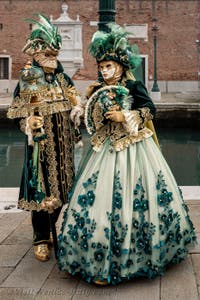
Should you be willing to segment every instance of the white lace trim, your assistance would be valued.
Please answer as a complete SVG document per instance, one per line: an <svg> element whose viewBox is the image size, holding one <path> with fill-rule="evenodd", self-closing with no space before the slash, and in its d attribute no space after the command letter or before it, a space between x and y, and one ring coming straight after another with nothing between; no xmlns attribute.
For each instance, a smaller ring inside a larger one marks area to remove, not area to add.
<svg viewBox="0 0 200 300"><path fill-rule="evenodd" d="M125 118L125 123L124 121L123 125L127 132L134 136L138 136L138 132L139 126L140 124L141 126L142 120L140 117L139 112L135 110L129 111L122 110L123 113Z"/></svg>

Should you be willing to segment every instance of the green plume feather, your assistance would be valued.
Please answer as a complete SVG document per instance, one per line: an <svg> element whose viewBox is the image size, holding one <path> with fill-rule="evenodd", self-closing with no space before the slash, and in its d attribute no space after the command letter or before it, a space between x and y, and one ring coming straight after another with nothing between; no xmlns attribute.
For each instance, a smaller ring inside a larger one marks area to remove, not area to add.
<svg viewBox="0 0 200 300"><path fill-rule="evenodd" d="M40 18L40 20L38 21L31 18L29 19L25 19L25 21L27 21L33 24L34 24L33 30L32 31L29 37L29 40L41 39L45 43L51 47L51 48L60 49L61 45L61 37L59 33L58 32L58 28L52 24L50 20L45 16L41 14L34 14Z"/></svg>
<svg viewBox="0 0 200 300"><path fill-rule="evenodd" d="M130 45L127 38L128 32L122 27L114 23L110 23L107 25L110 31L108 32L97 31L93 36L92 40L89 46L89 51L92 56L96 58L97 62L104 60L114 60L119 62L127 68L132 70L136 68L141 62L141 58L140 58L138 49L134 46Z"/></svg>

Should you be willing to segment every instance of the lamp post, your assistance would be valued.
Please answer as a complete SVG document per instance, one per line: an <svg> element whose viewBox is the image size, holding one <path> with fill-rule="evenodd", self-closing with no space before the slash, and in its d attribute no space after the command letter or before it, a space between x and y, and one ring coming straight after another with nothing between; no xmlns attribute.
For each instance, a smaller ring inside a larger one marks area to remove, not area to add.
<svg viewBox="0 0 200 300"><path fill-rule="evenodd" d="M154 57L154 80L153 85L151 91L151 95L153 99L159 101L161 99L161 95L160 90L157 83L157 34L159 29L157 25L157 18L153 17L155 18L152 18L153 25L152 27L153 35L153 39Z"/></svg>
<svg viewBox="0 0 200 300"><path fill-rule="evenodd" d="M200 41L198 38L196 41L197 48L198 58L198 87L200 90Z"/></svg>
<svg viewBox="0 0 200 300"><path fill-rule="evenodd" d="M107 32L109 31L109 28L106 26L108 22L115 22L115 13L116 15L115 6L115 0L99 0L99 19L98 26L99 30Z"/></svg>

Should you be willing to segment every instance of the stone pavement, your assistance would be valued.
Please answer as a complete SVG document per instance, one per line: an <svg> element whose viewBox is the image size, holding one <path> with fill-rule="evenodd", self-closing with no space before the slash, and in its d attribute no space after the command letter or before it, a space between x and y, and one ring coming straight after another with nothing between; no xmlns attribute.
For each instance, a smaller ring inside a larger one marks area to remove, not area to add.
<svg viewBox="0 0 200 300"><path fill-rule="evenodd" d="M114 286L101 287L86 283L78 278L73 278L68 275L63 273L58 270L52 248L51 259L47 262L40 262L35 259L33 255L32 238L32 230L29 212L18 211L12 212L8 210L1 211L0 216L0 299L5 300L30 300L28 299L41 300L61 299L70 300L94 300L98 299L105 300L119 300L123 299L134 300L196 300L200 299L200 201L192 200L187 201L190 211L190 215L197 232L199 243L190 253L187 259L179 264L171 266L166 272L164 276L153 280L143 279L136 279L130 282Z"/></svg>

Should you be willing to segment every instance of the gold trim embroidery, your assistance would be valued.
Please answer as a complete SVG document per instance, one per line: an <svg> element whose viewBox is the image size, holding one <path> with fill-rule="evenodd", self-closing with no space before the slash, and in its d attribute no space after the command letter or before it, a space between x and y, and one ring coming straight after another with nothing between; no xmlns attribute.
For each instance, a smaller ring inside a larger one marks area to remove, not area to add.
<svg viewBox="0 0 200 300"><path fill-rule="evenodd" d="M34 200L32 200L29 202L25 199L23 198L18 201L18 208L21 209L29 211L34 211L32 210L39 211L44 210L50 212L48 213L52 213L54 210L55 209L62 206L62 203L60 199L55 199L56 198L52 197L53 196L45 198L42 202L37 204ZM48 205L45 207L44 203L52 202L53 200L54 205L52 208L48 207Z"/></svg>
<svg viewBox="0 0 200 300"><path fill-rule="evenodd" d="M70 117L68 112L62 114L63 116L63 129L64 135L63 133L64 141L63 143L65 156L64 158L65 164L65 171L67 187L67 193L69 192L72 187L74 179L75 172L74 161L74 147L75 139L74 132L74 128L72 128L72 125L70 121Z"/></svg>
<svg viewBox="0 0 200 300"><path fill-rule="evenodd" d="M142 117L144 123L153 119L153 115L150 113L150 109L147 107L143 107L145 108L141 108L137 109L140 111L141 118Z"/></svg>
<svg viewBox="0 0 200 300"><path fill-rule="evenodd" d="M76 86L73 86L69 85L67 81L65 80L63 72L56 75L56 76L58 80L61 85L62 91L63 89L64 96L66 100L70 100L69 101L73 106L77 105L77 99L76 99L78 95L78 93L75 87Z"/></svg>
<svg viewBox="0 0 200 300"><path fill-rule="evenodd" d="M74 137L69 119L69 114L66 112L67 113L57 114L56 117L58 129L58 143L60 156L59 157L60 162L59 165L60 174L59 174L61 179L62 197L64 202L68 201L67 200L67 195L72 186L74 177L74 166L73 162L74 152L73 146L74 144Z"/></svg>
<svg viewBox="0 0 200 300"><path fill-rule="evenodd" d="M33 90L32 92L29 88L24 89L26 90L20 91L20 100L21 98L24 102L25 103L31 103L32 98L35 96L35 97L39 102L39 99L44 99L46 94L47 94L48 90L47 92L47 87L45 86L37 86L37 90Z"/></svg>
<svg viewBox="0 0 200 300"><path fill-rule="evenodd" d="M43 116L48 115L59 112L67 111L72 109L72 103L74 106L77 100L76 98L78 95L76 88L73 86L68 85L68 83L65 79L63 73L61 73L56 75L57 79L61 86L65 99L61 99L60 94L60 88L54 88L55 95L52 100L47 90L41 90L41 97L42 101L34 105L30 103L30 98L32 95L24 93L20 93L21 97L18 96L14 98L12 103L8 110L7 117L11 119L18 118L25 118L30 116L34 111L36 107L39 113L39 114ZM58 93L58 97L56 97L56 93Z"/></svg>
<svg viewBox="0 0 200 300"><path fill-rule="evenodd" d="M94 106L94 108L92 114L92 118L93 118L96 130L98 130L102 127L104 126L103 120L104 120L103 114L103 110L97 101Z"/></svg>
<svg viewBox="0 0 200 300"><path fill-rule="evenodd" d="M24 118L28 117L33 114L34 110L35 110L35 106L24 102L21 98L17 97L13 100L13 102L11 106L10 106L8 110L7 117L11 119L18 118ZM47 102L39 103L41 104L37 107L38 111L41 116L51 115L51 114L70 110L72 105L68 103L70 102L64 101L57 101L53 102Z"/></svg>
<svg viewBox="0 0 200 300"><path fill-rule="evenodd" d="M20 129L24 134L26 131L26 119L21 119L19 123L20 125Z"/></svg>
<svg viewBox="0 0 200 300"><path fill-rule="evenodd" d="M147 128L143 128L143 129L138 131L138 135L136 136L129 135L129 136L122 138L119 140L115 141L114 140L112 144L115 150L118 151L124 150L126 148L130 145L143 140L150 137L153 134L152 131Z"/></svg>
<svg viewBox="0 0 200 300"><path fill-rule="evenodd" d="M46 155L47 153L48 170L49 171L48 178L50 189L51 194L53 194L55 198L60 199L60 193L58 189L58 184L59 186L58 180L56 175L57 173L58 164L56 160L55 143L53 130L52 115L48 116L47 115L45 119L44 120L44 130L48 137L46 141L45 147Z"/></svg>
<svg viewBox="0 0 200 300"><path fill-rule="evenodd" d="M137 136L132 135L128 132L125 129L122 123L110 122L107 124L99 130L92 136L91 141L92 144L95 151L99 151L102 145L105 141L105 140L109 138L110 140L111 146L116 150L114 151L119 151L123 150L131 144L133 144L151 136L153 135L152 131L147 128L146 127L138 131L138 132Z"/></svg>

